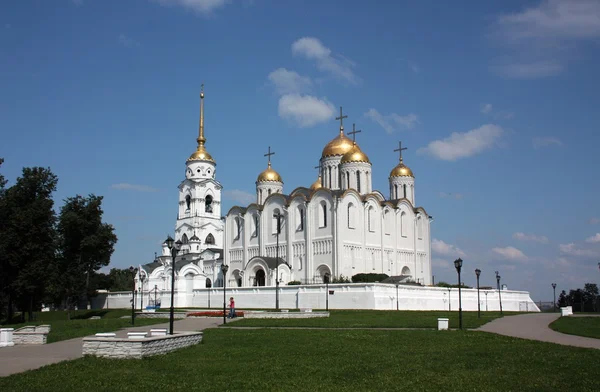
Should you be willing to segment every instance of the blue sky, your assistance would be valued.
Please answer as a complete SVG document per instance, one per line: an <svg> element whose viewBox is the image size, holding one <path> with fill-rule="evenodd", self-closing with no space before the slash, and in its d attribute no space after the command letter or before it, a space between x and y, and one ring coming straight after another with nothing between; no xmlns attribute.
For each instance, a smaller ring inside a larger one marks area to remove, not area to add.
<svg viewBox="0 0 600 392"><path fill-rule="evenodd" d="M174 229L179 182L184 178L185 160L196 148L200 84L205 83L207 149L218 162L217 178L225 186L224 210L253 198L256 175L267 166L263 155L270 145L276 153L272 163L284 178L286 191L313 183L322 148L338 131L334 118L342 105L347 116L346 129L353 123L363 131L356 138L373 163L373 186L387 194L387 176L398 160L393 150L400 139L407 148L404 159L416 175L416 202L433 216L433 265L436 281L457 279L450 262L463 256L466 282L474 285L474 268L482 269L482 285L494 285L494 270L499 270L509 288L530 290L534 299L551 300L551 282L564 290L600 280L600 208L597 203L600 184L596 155L600 141L597 87L599 83L600 1L409 2L309 1L241 0L129 0L125 1L71 0L38 1L22 0L0 4L0 129L2 136L0 154L6 161L0 170L13 183L23 166L49 166L59 177L56 203L69 196L92 193L104 196L105 220L115 225L119 241L110 266L122 267L151 261L161 242Z"/></svg>

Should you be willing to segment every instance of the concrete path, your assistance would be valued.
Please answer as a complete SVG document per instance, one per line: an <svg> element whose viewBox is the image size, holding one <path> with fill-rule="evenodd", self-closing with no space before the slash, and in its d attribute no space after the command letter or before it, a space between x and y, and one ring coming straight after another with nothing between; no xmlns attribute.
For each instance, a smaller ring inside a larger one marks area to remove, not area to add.
<svg viewBox="0 0 600 392"><path fill-rule="evenodd" d="M548 325L561 316L557 313L530 313L526 314L505 317L496 319L484 325L476 330L494 333L507 336L554 343L564 345L579 347L600 349L600 339L588 338L560 333L550 329Z"/></svg>
<svg viewBox="0 0 600 392"><path fill-rule="evenodd" d="M43 345L21 345L17 346L0 348L0 377L35 369L43 366L67 360L76 359L82 357L82 338L76 338L72 339ZM175 331L200 331L209 328L216 327L222 323L222 318L214 318L188 318L175 321L174 326ZM117 332L117 337L127 337L127 332L136 331L148 331L154 328L169 328L169 322L165 323L146 326L134 327L121 330Z"/></svg>

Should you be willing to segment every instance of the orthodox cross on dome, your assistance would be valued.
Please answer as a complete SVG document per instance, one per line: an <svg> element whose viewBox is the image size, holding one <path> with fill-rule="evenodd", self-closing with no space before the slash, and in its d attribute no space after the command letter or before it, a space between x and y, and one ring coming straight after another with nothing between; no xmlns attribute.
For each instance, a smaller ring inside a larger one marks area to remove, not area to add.
<svg viewBox="0 0 600 392"><path fill-rule="evenodd" d="M342 107L340 105L340 116L335 119L340 121L340 129L342 132L344 128L343 125L343 119L348 117L347 115L343 115Z"/></svg>
<svg viewBox="0 0 600 392"><path fill-rule="evenodd" d="M361 133L363 131L359 130L357 130L355 129L355 125L353 122L353 130L347 134L352 135L353 141L354 144L355 142L355 138L357 133Z"/></svg>
<svg viewBox="0 0 600 392"><path fill-rule="evenodd" d="M266 157L268 157L268 165L270 168L271 164L271 156L276 154L274 153L276 152L271 152L271 149L269 145L268 149L268 153L263 155Z"/></svg>
<svg viewBox="0 0 600 392"><path fill-rule="evenodd" d="M403 160L402 155L402 151L407 149L406 147L402 148L402 143L403 142L399 141L399 148L394 150L394 152L399 152L399 160L402 164Z"/></svg>

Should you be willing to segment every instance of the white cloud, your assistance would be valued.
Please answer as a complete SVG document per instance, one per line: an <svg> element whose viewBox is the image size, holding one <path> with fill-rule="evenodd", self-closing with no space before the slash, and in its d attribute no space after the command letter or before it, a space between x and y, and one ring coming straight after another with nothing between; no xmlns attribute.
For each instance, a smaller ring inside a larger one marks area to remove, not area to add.
<svg viewBox="0 0 600 392"><path fill-rule="evenodd" d="M132 38L122 33L118 36L118 42L122 45L126 47L134 47L139 46L139 42L138 42Z"/></svg>
<svg viewBox="0 0 600 392"><path fill-rule="evenodd" d="M481 113L486 114L490 113L492 110L492 104L486 103L488 104L483 105L481 109Z"/></svg>
<svg viewBox="0 0 600 392"><path fill-rule="evenodd" d="M292 45L292 54L298 56L304 57L310 60L315 61L318 69L328 73L337 78L355 85L360 82L352 70L355 66L354 62L340 55L334 56L329 48L325 47L319 39L312 37L304 37L295 41Z"/></svg>
<svg viewBox="0 0 600 392"><path fill-rule="evenodd" d="M465 257L466 255L461 249L453 245L445 243L443 240L433 239L431 243L431 248L433 252L440 255L449 256L456 256Z"/></svg>
<svg viewBox="0 0 600 392"><path fill-rule="evenodd" d="M224 7L228 0L151 0L153 1L166 6L180 6L187 9L191 10L199 14L209 14L216 9Z"/></svg>
<svg viewBox="0 0 600 392"><path fill-rule="evenodd" d="M279 95L298 93L302 93L308 91L312 85L311 79L300 75L294 71L290 71L284 68L280 68L268 74L268 79L274 86Z"/></svg>
<svg viewBox="0 0 600 392"><path fill-rule="evenodd" d="M586 242L591 243L600 243L600 233L596 233L595 235L590 237L586 239Z"/></svg>
<svg viewBox="0 0 600 392"><path fill-rule="evenodd" d="M280 117L301 127L310 127L320 123L328 121L333 118L335 110L333 105L325 98L321 99L310 95L290 94L285 94L279 100L278 112Z"/></svg>
<svg viewBox="0 0 600 392"><path fill-rule="evenodd" d="M536 150L541 148L555 145L556 146L561 146L563 145L562 141L555 137L536 137L532 139L533 146Z"/></svg>
<svg viewBox="0 0 600 392"><path fill-rule="evenodd" d="M120 183L111 185L112 190L113 189L120 190L128 190L142 192L157 192L160 190L159 189L144 185L139 185L127 183Z"/></svg>
<svg viewBox="0 0 600 392"><path fill-rule="evenodd" d="M464 195L460 193L454 193L440 192L439 195L440 198L453 198L459 200L464 198Z"/></svg>
<svg viewBox="0 0 600 392"><path fill-rule="evenodd" d="M248 205L256 201L256 195L242 190L235 189L231 190L223 190L223 194L226 198L236 202L244 206Z"/></svg>
<svg viewBox="0 0 600 392"><path fill-rule="evenodd" d="M571 243L567 244L560 244L559 247L560 251L565 254L573 256L588 257L594 257L598 254L597 253L591 250L578 248L577 247L574 243Z"/></svg>
<svg viewBox="0 0 600 392"><path fill-rule="evenodd" d="M455 161L459 159L469 157L480 153L495 146L505 131L499 126L491 124L486 124L478 128L462 133L455 132L445 139L432 141L425 147L418 149L417 153L430 155L438 159L449 161Z"/></svg>
<svg viewBox="0 0 600 392"><path fill-rule="evenodd" d="M510 54L503 65L495 67L497 71L508 77L521 78L535 78L551 76L560 73L565 67L566 63L574 57L571 52L586 41L592 41L600 37L600 3L596 0L546 0L539 2L536 6L525 8L519 12L500 15L493 26L493 37L510 50Z"/></svg>
<svg viewBox="0 0 600 392"><path fill-rule="evenodd" d="M511 247L497 248L497 247L492 249L493 252L499 255L506 260L523 262L529 259L523 252L518 249Z"/></svg>
<svg viewBox="0 0 600 392"><path fill-rule="evenodd" d="M547 237L543 236L538 236L534 234L527 234L520 232L515 232L512 237L517 240L524 241L528 241L535 242L544 243L544 244L549 242Z"/></svg>
<svg viewBox="0 0 600 392"><path fill-rule="evenodd" d="M407 129L412 129L415 125L419 123L418 118L415 114L409 114L405 116L401 116L395 113L388 115L383 115L379 113L376 109L372 108L365 113L365 116L381 126L388 133L393 133L396 129L400 128Z"/></svg>
<svg viewBox="0 0 600 392"><path fill-rule="evenodd" d="M594 218L590 218L588 222L590 224L596 224L600 223L600 218L598 218L592 217Z"/></svg>

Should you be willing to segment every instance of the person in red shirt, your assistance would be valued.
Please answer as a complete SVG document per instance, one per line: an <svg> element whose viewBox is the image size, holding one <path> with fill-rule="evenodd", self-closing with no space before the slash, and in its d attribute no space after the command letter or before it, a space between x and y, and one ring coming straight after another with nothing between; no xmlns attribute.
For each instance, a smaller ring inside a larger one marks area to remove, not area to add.
<svg viewBox="0 0 600 392"><path fill-rule="evenodd" d="M228 317L229 318L234 318L236 317L235 310L235 302L233 297L230 297L229 305L230 311Z"/></svg>

